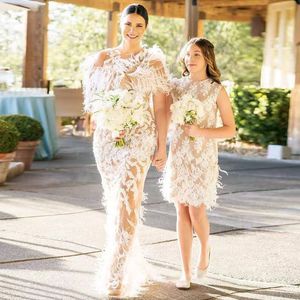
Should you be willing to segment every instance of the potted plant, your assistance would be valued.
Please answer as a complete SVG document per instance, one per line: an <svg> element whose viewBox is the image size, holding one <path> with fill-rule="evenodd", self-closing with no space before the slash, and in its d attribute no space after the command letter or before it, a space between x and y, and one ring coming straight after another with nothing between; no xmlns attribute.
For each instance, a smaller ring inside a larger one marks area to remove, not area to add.
<svg viewBox="0 0 300 300"><path fill-rule="evenodd" d="M44 133L44 131L39 121L36 120L28 116L22 115L6 115L1 117L1 119L15 125L20 134L20 137L16 152L15 161L19 161L24 162L25 170L30 170L31 166L34 156L35 150L40 141L40 140Z"/></svg>
<svg viewBox="0 0 300 300"><path fill-rule="evenodd" d="M19 133L16 127L12 124L8 122L4 121L0 119L0 184L3 184L5 182L7 175L10 161L14 161L13 160L15 156L15 150L17 146L19 139L20 134Z"/></svg>

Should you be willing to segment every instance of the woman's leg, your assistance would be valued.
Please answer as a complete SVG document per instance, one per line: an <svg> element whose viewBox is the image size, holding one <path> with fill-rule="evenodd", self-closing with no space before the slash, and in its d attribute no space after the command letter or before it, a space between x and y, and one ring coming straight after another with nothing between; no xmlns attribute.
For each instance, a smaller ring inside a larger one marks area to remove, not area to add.
<svg viewBox="0 0 300 300"><path fill-rule="evenodd" d="M192 233L192 225L191 220L189 214L189 207L182 204L178 204L176 208L177 210L177 230L178 238L180 249L182 264L182 269L184 274L186 278L184 279L190 280L191 276L191 260L192 242L193 238Z"/></svg>
<svg viewBox="0 0 300 300"><path fill-rule="evenodd" d="M109 295L121 295L122 291L122 283L124 275L124 269L127 257L135 237L136 227L139 220L139 210L141 205L143 194L143 190L145 178L145 174L142 174L142 178L137 179L137 175L141 170L141 166L136 167L132 167L129 171L131 176L127 176L125 181L120 188L120 200L116 225L115 246L112 263L110 270L109 291L110 289Z"/></svg>
<svg viewBox="0 0 300 300"><path fill-rule="evenodd" d="M200 256L198 268L202 270L206 269L209 263L209 242L210 226L206 212L206 208L204 204L203 204L199 207L197 207L189 206L189 212L192 223L193 228L199 239L201 246L201 256Z"/></svg>

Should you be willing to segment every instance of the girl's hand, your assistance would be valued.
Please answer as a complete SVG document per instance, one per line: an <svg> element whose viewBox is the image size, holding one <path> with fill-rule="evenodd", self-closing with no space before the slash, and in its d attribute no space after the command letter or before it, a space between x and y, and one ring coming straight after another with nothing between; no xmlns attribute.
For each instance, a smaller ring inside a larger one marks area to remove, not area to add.
<svg viewBox="0 0 300 300"><path fill-rule="evenodd" d="M152 161L152 165L156 167L156 169L160 172L162 172L166 163L167 159L167 156L166 149L162 150L161 149L157 149L153 157Z"/></svg>
<svg viewBox="0 0 300 300"><path fill-rule="evenodd" d="M97 124L95 119L92 119L91 123L91 127L92 131L95 131L97 127Z"/></svg>
<svg viewBox="0 0 300 300"><path fill-rule="evenodd" d="M200 136L200 128L196 125L192 125L187 124L183 125L183 126L185 134L191 137L196 137Z"/></svg>

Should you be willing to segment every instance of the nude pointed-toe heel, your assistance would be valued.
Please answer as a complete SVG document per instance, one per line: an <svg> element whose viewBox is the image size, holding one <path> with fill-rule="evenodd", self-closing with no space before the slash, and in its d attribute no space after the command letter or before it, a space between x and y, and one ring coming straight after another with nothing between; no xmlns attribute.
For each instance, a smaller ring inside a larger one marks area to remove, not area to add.
<svg viewBox="0 0 300 300"><path fill-rule="evenodd" d="M211 249L209 249L209 259L207 267L203 270L198 267L196 268L195 273L195 278L199 280L200 279L204 278L207 275L210 262Z"/></svg>

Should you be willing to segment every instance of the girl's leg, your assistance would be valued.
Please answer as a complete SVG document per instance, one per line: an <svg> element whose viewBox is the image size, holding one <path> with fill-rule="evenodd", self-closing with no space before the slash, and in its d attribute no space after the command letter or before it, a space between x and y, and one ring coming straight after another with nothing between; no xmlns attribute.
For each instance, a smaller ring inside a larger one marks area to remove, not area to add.
<svg viewBox="0 0 300 300"><path fill-rule="evenodd" d="M198 267L199 269L204 270L208 267L209 261L209 242L210 226L206 212L206 208L204 204L203 204L199 207L197 207L189 206L189 212L193 228L199 239L201 246L201 255L199 261Z"/></svg>
<svg viewBox="0 0 300 300"><path fill-rule="evenodd" d="M189 214L189 207L182 204L178 204L176 208L177 210L177 230L178 238L180 249L182 264L182 269L184 274L186 278L184 279L190 280L191 276L191 258L192 242L193 238L192 233L192 225L191 220Z"/></svg>

